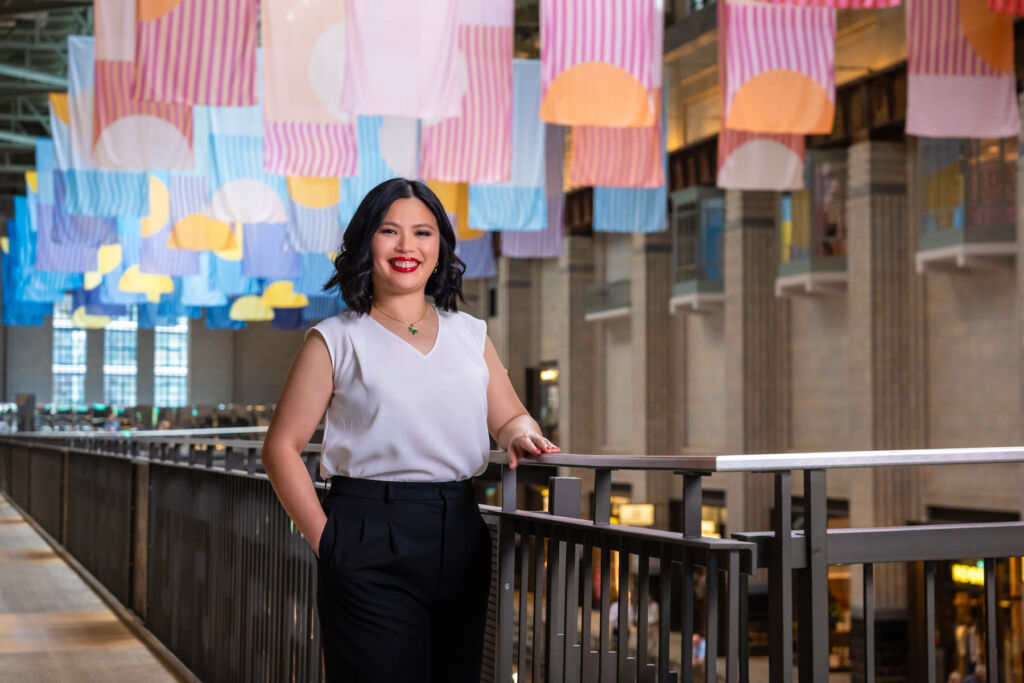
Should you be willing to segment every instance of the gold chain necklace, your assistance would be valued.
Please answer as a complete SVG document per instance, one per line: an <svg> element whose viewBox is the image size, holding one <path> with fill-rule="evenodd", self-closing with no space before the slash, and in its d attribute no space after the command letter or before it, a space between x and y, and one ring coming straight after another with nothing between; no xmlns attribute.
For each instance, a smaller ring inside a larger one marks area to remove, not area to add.
<svg viewBox="0 0 1024 683"><path fill-rule="evenodd" d="M419 330L415 325L422 321L426 316L429 310L429 304L425 304L425 308L423 314L415 321L410 323L397 318L389 314L375 304L372 307L382 314L391 319L408 326L408 330L412 335L416 335Z"/></svg>

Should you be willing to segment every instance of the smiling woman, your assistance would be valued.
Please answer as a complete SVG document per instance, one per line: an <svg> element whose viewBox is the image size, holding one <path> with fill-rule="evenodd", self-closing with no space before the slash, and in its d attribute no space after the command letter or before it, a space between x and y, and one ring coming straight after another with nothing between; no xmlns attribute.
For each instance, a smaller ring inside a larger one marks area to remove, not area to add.
<svg viewBox="0 0 1024 683"><path fill-rule="evenodd" d="M339 288L349 310L313 327L292 365L264 443L263 465L282 503L319 557L318 608L328 681L474 681L479 679L491 568L491 540L476 503L472 478L485 470L489 453L488 431L509 453L513 468L522 455L558 451L524 409L486 333L486 323L457 310L465 265L455 255L456 234L438 197L422 183L395 178L375 187L362 201L346 231L334 274L324 289ZM323 417L325 424L320 476L330 480L330 492L321 505L299 455Z"/></svg>

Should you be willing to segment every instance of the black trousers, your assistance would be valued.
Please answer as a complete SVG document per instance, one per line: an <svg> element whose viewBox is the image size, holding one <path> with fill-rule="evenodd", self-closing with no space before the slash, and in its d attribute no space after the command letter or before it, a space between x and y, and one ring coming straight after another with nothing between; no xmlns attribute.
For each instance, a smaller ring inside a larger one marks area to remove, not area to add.
<svg viewBox="0 0 1024 683"><path fill-rule="evenodd" d="M324 506L328 519L320 543L317 599L327 681L351 683L388 683L410 681L453 683L479 681L491 572L491 537L477 506L471 482L427 483L386 482L334 476Z"/></svg>

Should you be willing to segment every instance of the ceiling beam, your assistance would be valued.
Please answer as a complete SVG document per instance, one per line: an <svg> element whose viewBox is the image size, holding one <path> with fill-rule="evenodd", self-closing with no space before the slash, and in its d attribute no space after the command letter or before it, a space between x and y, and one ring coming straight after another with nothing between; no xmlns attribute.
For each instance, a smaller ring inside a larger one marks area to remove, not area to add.
<svg viewBox="0 0 1024 683"><path fill-rule="evenodd" d="M0 130L0 142L4 142L13 145L19 145L25 147L34 148L36 142L36 138L32 136L12 132L5 130Z"/></svg>
<svg viewBox="0 0 1024 683"><path fill-rule="evenodd" d="M42 84L59 89L67 89L67 79L63 77L48 73L32 69L6 64L0 64L0 75L8 76Z"/></svg>
<svg viewBox="0 0 1024 683"><path fill-rule="evenodd" d="M76 0L40 2L36 0L8 0L4 2L0 0L0 16L22 14L30 14L48 11L75 8L89 7L93 4L91 0Z"/></svg>

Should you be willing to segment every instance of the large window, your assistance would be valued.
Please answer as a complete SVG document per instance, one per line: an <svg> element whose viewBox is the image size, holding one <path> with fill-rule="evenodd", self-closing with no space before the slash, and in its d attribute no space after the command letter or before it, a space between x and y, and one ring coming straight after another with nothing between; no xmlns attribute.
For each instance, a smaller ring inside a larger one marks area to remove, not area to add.
<svg viewBox="0 0 1024 683"><path fill-rule="evenodd" d="M132 406L137 404L137 317L136 308L131 306L127 315L114 317L104 330L104 402L111 405Z"/></svg>
<svg viewBox="0 0 1024 683"><path fill-rule="evenodd" d="M712 188L692 187L672 194L673 264L676 282L696 280L720 280L722 276L722 246L724 223L724 198L721 192Z"/></svg>
<svg viewBox="0 0 1024 683"><path fill-rule="evenodd" d="M154 405L158 407L177 407L186 405L188 400L187 391L188 365L188 318L181 317L174 326L156 326L154 338Z"/></svg>
<svg viewBox="0 0 1024 683"><path fill-rule="evenodd" d="M846 256L845 196L846 182L846 169L845 152L808 151L805 169L805 179L808 189L782 194L780 202L781 247L780 262L785 263L821 257Z"/></svg>
<svg viewBox="0 0 1024 683"><path fill-rule="evenodd" d="M67 294L62 301L54 305L53 322L52 390L54 403L60 405L71 405L84 403L87 349L86 331L71 327L71 297Z"/></svg>

